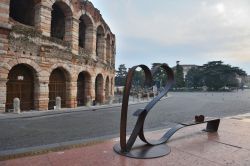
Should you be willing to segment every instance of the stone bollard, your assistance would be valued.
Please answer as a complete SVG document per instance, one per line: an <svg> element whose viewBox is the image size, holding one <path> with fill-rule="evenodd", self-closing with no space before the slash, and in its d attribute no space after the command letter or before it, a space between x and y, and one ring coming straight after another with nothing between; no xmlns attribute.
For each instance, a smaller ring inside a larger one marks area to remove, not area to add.
<svg viewBox="0 0 250 166"><path fill-rule="evenodd" d="M141 97L142 97L141 93L139 93L138 92L137 97L139 103L141 101Z"/></svg>
<svg viewBox="0 0 250 166"><path fill-rule="evenodd" d="M86 106L89 107L91 106L91 96L87 96L86 99Z"/></svg>
<svg viewBox="0 0 250 166"><path fill-rule="evenodd" d="M146 100L149 101L150 99L150 93L148 93L150 92L146 93Z"/></svg>
<svg viewBox="0 0 250 166"><path fill-rule="evenodd" d="M20 112L20 99L18 98L14 98L13 103L14 112L19 114Z"/></svg>
<svg viewBox="0 0 250 166"><path fill-rule="evenodd" d="M118 103L121 103L122 101L122 97L119 96L118 101Z"/></svg>
<svg viewBox="0 0 250 166"><path fill-rule="evenodd" d="M55 109L58 110L62 109L61 108L61 97L56 97L56 105Z"/></svg>
<svg viewBox="0 0 250 166"><path fill-rule="evenodd" d="M109 103L110 105L113 104L114 97L113 96L109 96Z"/></svg>

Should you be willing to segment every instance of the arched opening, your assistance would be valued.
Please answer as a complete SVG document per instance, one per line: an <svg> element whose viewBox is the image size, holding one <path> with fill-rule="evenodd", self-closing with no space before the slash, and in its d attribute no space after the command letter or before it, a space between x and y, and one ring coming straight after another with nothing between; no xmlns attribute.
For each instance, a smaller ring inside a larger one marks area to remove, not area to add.
<svg viewBox="0 0 250 166"><path fill-rule="evenodd" d="M16 21L17 21L23 24L31 26L34 26L35 18L35 1L33 0L10 0L10 11L9 16Z"/></svg>
<svg viewBox="0 0 250 166"><path fill-rule="evenodd" d="M33 69L32 71L32 68L28 66L23 64L19 64L19 65L14 66L10 71L8 75L7 88L6 107L6 111L12 110L13 108L13 99L15 98L19 98L20 100L20 107L21 111L26 111L35 109L34 108L34 87L35 73Z"/></svg>
<svg viewBox="0 0 250 166"><path fill-rule="evenodd" d="M90 74L87 72L82 72L78 75L77 84L77 106L85 106L89 99L87 98L90 97L91 78Z"/></svg>
<svg viewBox="0 0 250 166"><path fill-rule="evenodd" d="M100 26L97 28L96 41L96 52L97 58L102 59L100 60L104 60L104 41L105 43L104 34L104 28L103 30L102 26Z"/></svg>
<svg viewBox="0 0 250 166"><path fill-rule="evenodd" d="M93 47L93 24L90 18L85 14L80 17L79 30L79 45L80 47L85 49L86 51L91 52L91 51Z"/></svg>
<svg viewBox="0 0 250 166"><path fill-rule="evenodd" d="M66 83L67 79L66 81L65 71L62 69L58 68L54 70L53 70L50 76L49 81L49 108L47 109L54 109L54 106L56 106L56 97L61 97L61 107L64 108L66 107L66 98L67 94Z"/></svg>
<svg viewBox="0 0 250 166"><path fill-rule="evenodd" d="M72 31L71 30L71 24L72 17L71 19L72 13L72 12L70 8L63 2L55 2L52 7L52 11L51 16L52 16L51 23L51 37L54 37L62 40L66 40L65 37L66 32Z"/></svg>
<svg viewBox="0 0 250 166"><path fill-rule="evenodd" d="M109 88L109 77L106 78L105 89L105 96L106 102L109 98L110 93Z"/></svg>
<svg viewBox="0 0 250 166"><path fill-rule="evenodd" d="M103 76L101 74L98 74L95 81L95 101L98 103L103 103L103 91L104 93L103 84L104 83Z"/></svg>
<svg viewBox="0 0 250 166"><path fill-rule="evenodd" d="M111 49L110 55L111 57L111 65L114 65L115 61L115 53L116 55L115 50L115 41L112 40Z"/></svg>
<svg viewBox="0 0 250 166"><path fill-rule="evenodd" d="M86 30L86 26L83 20L81 19L80 18L79 29L79 46L83 48L85 48L85 42Z"/></svg>
<svg viewBox="0 0 250 166"><path fill-rule="evenodd" d="M110 36L108 33L106 40L106 60L109 65L111 62L111 45L110 40Z"/></svg>

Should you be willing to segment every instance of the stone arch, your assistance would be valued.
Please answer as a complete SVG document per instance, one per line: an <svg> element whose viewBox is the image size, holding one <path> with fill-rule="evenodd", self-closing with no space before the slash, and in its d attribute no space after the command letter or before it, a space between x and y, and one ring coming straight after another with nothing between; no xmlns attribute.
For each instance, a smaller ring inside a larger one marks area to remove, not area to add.
<svg viewBox="0 0 250 166"><path fill-rule="evenodd" d="M110 94L110 90L109 86L110 88L110 83L109 76L107 76L105 83L105 96L106 102L109 98Z"/></svg>
<svg viewBox="0 0 250 166"><path fill-rule="evenodd" d="M20 63L11 67L9 71L6 86L7 86L6 95L6 99L5 110L7 111L11 109L13 109L13 99L15 98L19 98L20 100L20 107L21 111L27 111L37 109L36 107L35 109L35 99L38 98L38 94L39 95L36 91L39 85L38 74L37 70L29 64L25 63Z"/></svg>
<svg viewBox="0 0 250 166"><path fill-rule="evenodd" d="M37 63L30 59L23 58L20 58L16 59L12 59L5 63L3 63L2 62L1 67L7 71L5 72L8 72L15 66L19 64L28 64L26 65L32 66L32 67L35 71L37 77L40 77L40 73L42 70L41 68ZM1 78L7 79L7 75L6 77L2 77L2 76L1 74Z"/></svg>
<svg viewBox="0 0 250 166"><path fill-rule="evenodd" d="M73 8L71 8L71 6L69 2L67 3L66 2L61 0L62 1L54 1L54 2L51 8L52 8L51 15L51 37L54 37L63 40L67 41L71 41L70 36L69 36L72 32L72 26L73 12Z"/></svg>
<svg viewBox="0 0 250 166"><path fill-rule="evenodd" d="M105 34L104 27L101 25L100 24L97 28L96 33L96 53L97 59L105 60L105 51L104 53L105 49L105 36L104 38Z"/></svg>
<svg viewBox="0 0 250 166"><path fill-rule="evenodd" d="M35 25L35 13L36 8L35 7L39 2L39 0L10 0L9 9L9 16L14 20L26 25L33 26Z"/></svg>
<svg viewBox="0 0 250 166"><path fill-rule="evenodd" d="M77 106L85 106L89 101L90 103L91 97L91 77L90 73L86 71L83 71L78 74L77 85Z"/></svg>
<svg viewBox="0 0 250 166"><path fill-rule="evenodd" d="M98 74L96 77L95 82L95 102L100 104L104 102L104 95L103 97L104 89L104 79L102 74Z"/></svg>
<svg viewBox="0 0 250 166"><path fill-rule="evenodd" d="M61 67L57 67L51 72L49 80L49 102L48 109L53 109L56 103L56 97L61 97L61 107L63 108L70 107L70 105L68 104L70 100L69 96L70 92L70 74L68 71Z"/></svg>
<svg viewBox="0 0 250 166"><path fill-rule="evenodd" d="M80 18L84 15L86 15L90 20L94 27L96 27L95 22L92 15L88 12L84 10L80 10L76 15L75 17L80 20Z"/></svg>
<svg viewBox="0 0 250 166"><path fill-rule="evenodd" d="M70 67L68 65L60 63L56 63L58 64L55 64L50 68L48 72L51 74L53 70L57 69L55 68L59 68L63 69L66 75L66 80L69 82L73 81L72 80L72 76L70 71L71 71Z"/></svg>
<svg viewBox="0 0 250 166"><path fill-rule="evenodd" d="M72 2L72 0L44 0L47 1L50 8L52 9L53 4L57 2L62 2L66 4L70 9L73 14L74 12L74 8Z"/></svg>
<svg viewBox="0 0 250 166"><path fill-rule="evenodd" d="M82 14L80 18L79 19L80 23L79 24L79 46L83 48L88 52L92 52L94 44L94 23L91 17L88 16L90 15L85 14L83 16Z"/></svg>

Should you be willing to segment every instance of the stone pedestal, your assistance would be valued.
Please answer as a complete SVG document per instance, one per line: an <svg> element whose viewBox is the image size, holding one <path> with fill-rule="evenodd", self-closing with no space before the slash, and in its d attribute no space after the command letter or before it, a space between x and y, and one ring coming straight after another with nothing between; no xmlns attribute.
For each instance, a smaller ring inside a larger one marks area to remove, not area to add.
<svg viewBox="0 0 250 166"><path fill-rule="evenodd" d="M114 98L113 96L109 96L109 103L110 105L113 104Z"/></svg>
<svg viewBox="0 0 250 166"><path fill-rule="evenodd" d="M91 102L91 96L87 96L86 99L86 106L89 107L90 107L92 103Z"/></svg>
<svg viewBox="0 0 250 166"><path fill-rule="evenodd" d="M56 104L55 108L56 110L60 110L61 108L61 97L56 97Z"/></svg>
<svg viewBox="0 0 250 166"><path fill-rule="evenodd" d="M139 102L141 101L141 97L142 97L141 93L138 93L137 96L138 103Z"/></svg>
<svg viewBox="0 0 250 166"><path fill-rule="evenodd" d="M14 98L13 103L14 112L19 114L21 112L20 107L20 99L18 98Z"/></svg>

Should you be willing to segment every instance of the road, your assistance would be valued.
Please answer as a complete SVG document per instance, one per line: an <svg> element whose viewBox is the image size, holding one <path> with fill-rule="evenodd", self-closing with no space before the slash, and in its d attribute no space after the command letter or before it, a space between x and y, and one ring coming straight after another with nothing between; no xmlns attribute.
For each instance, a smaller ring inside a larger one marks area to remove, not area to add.
<svg viewBox="0 0 250 166"><path fill-rule="evenodd" d="M117 137L119 132L120 111L120 107L114 107L114 108L95 110L97 111L89 111L73 112L69 114L52 115L39 117L11 119L0 120L0 151L21 148L44 145L82 139L104 138ZM169 127L176 122L183 122L192 120L194 116L202 114L206 116L226 117L250 112L250 93L249 89L244 91L220 93L202 93L180 92L170 93L168 99L160 101L149 114L146 120L145 128L148 130L152 130ZM144 104L129 105L128 126L128 131L131 131L136 119L132 115L133 112L139 108L143 108Z"/></svg>

